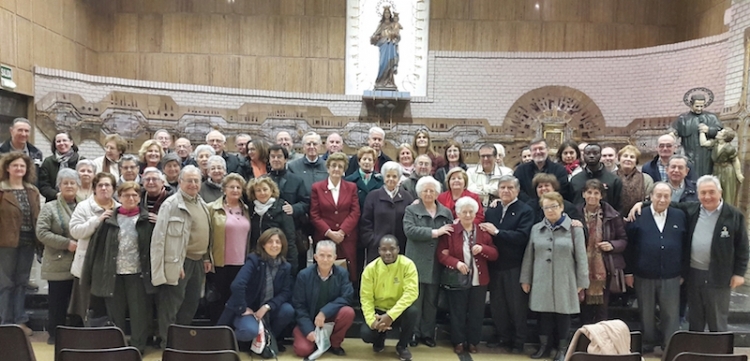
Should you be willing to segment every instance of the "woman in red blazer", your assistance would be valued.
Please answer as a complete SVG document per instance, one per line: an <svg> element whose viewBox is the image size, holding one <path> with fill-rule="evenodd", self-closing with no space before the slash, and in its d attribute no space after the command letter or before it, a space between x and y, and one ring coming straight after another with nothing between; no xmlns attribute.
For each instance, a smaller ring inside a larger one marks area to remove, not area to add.
<svg viewBox="0 0 750 361"><path fill-rule="evenodd" d="M456 201L462 197L470 197L478 202L479 207L474 220L474 224L478 225L484 221L484 212L481 201L478 195L472 192L467 190L468 184L468 176L465 170L459 167L454 167L446 174L446 191L441 193L436 200L451 211L455 220L458 219L457 212Z"/></svg>
<svg viewBox="0 0 750 361"><path fill-rule="evenodd" d="M480 203L470 197L462 197L456 201L456 210L459 222L454 224L452 233L441 237L437 249L437 260L448 269L457 270L463 274L470 275L471 287L463 289L446 289L450 308L451 338L456 353L461 354L468 348L469 353L477 353L477 346L481 339L481 333L487 287L490 280L487 262L497 260L498 252L493 243L490 235L475 225L475 219L480 208Z"/></svg>
<svg viewBox="0 0 750 361"><path fill-rule="evenodd" d="M348 157L340 151L329 156L326 162L329 175L328 179L313 184L311 191L310 220L314 228L313 238L316 243L321 240L328 239L334 241L337 245L337 258L347 260L351 282L356 282L358 278L356 257L357 233L360 210L356 184L343 180L343 176L348 164Z"/></svg>

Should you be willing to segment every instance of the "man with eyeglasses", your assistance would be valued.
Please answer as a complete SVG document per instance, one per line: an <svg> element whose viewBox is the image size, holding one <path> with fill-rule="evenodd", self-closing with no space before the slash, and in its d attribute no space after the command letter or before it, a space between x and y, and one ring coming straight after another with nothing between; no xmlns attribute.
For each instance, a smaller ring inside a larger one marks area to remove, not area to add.
<svg viewBox="0 0 750 361"><path fill-rule="evenodd" d="M495 146L491 144L483 144L479 150L480 164L467 168L467 175L469 180L467 189L480 197L483 206L487 207L491 201L497 198L498 182L501 176L512 173L510 172L504 173L496 162L497 154L497 150Z"/></svg>
<svg viewBox="0 0 750 361"><path fill-rule="evenodd" d="M321 142L321 136L314 132L309 132L302 137L305 154L302 158L291 161L287 164L287 169L292 173L298 176L302 179L305 189L311 193L312 184L327 179L328 175L328 171L323 157L318 155L318 148Z"/></svg>
<svg viewBox="0 0 750 361"><path fill-rule="evenodd" d="M216 155L222 156L226 163L226 173L236 173L240 174L240 159L236 155L225 152L226 140L226 136L217 130L213 130L206 135L206 143L214 149Z"/></svg>
<svg viewBox="0 0 750 361"><path fill-rule="evenodd" d="M385 131L379 127L373 127L369 129L368 136L368 146L374 149L377 154L374 164L374 172L380 173L380 167L388 161L393 160L385 154L382 149L385 144ZM348 176L359 171L359 162L356 154L350 157L348 168L345 175Z"/></svg>
<svg viewBox="0 0 750 361"><path fill-rule="evenodd" d="M559 192L565 199L571 201L573 197L570 191L568 173L563 165L556 163L549 159L548 154L548 147L546 141L542 138L534 139L530 144L530 148L532 155L532 162L524 163L515 168L514 176L519 180L521 191L518 197L525 202L531 199L538 199L537 193L535 188L532 184L532 180L537 173L546 173L554 175L558 181L560 187Z"/></svg>
<svg viewBox="0 0 750 361"><path fill-rule="evenodd" d="M158 129L154 134L154 140L157 140L162 147L164 154L170 154L173 150L171 149L172 141L172 137L169 132L165 129Z"/></svg>
<svg viewBox="0 0 750 361"><path fill-rule="evenodd" d="M185 138L180 138L175 141L175 151L180 159L180 167L183 167L187 165L193 165L197 167L198 165L195 159L191 155L193 151L192 145L189 139Z"/></svg>
<svg viewBox="0 0 750 361"><path fill-rule="evenodd" d="M657 155L654 159L646 163L642 167L642 172L651 176L654 182L663 181L668 181L667 170L669 161L676 151L677 150L676 139L672 134L665 134L658 138L656 147ZM690 179L695 179L691 169L687 176Z"/></svg>
<svg viewBox="0 0 750 361"><path fill-rule="evenodd" d="M161 347L165 349L167 330L170 324L190 325L198 307L205 279L205 274L212 270L212 255L213 233L207 206L199 196L202 180L202 172L196 166L187 166L181 170L179 178L179 190L162 203L151 239L151 280L153 285L159 287L157 296L159 333L163 337Z"/></svg>
<svg viewBox="0 0 750 361"><path fill-rule="evenodd" d="M247 153L247 143L253 140L251 136L243 133L235 136L235 147L238 152L237 156L241 159L246 159Z"/></svg>
<svg viewBox="0 0 750 361"><path fill-rule="evenodd" d="M119 166L120 178L117 183L117 187L118 186L127 181L133 181L140 184L141 182L139 172L140 174L140 169L138 160L135 155L127 154L122 156Z"/></svg>

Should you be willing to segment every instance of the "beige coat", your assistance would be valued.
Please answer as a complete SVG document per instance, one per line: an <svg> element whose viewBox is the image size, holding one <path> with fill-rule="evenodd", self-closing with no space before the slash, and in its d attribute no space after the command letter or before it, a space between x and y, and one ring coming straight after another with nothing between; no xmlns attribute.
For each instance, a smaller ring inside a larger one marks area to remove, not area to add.
<svg viewBox="0 0 750 361"><path fill-rule="evenodd" d="M90 239L100 224L99 217L106 211L97 204L93 195L77 205L71 216L70 223L70 234L74 239L78 240L77 248L74 257L70 272L77 278L81 278L83 265L86 253ZM121 206L116 200L114 208Z"/></svg>
<svg viewBox="0 0 750 361"><path fill-rule="evenodd" d="M214 243L212 249L214 265L216 267L225 267L225 261L224 257L225 253L225 246L226 212L223 206L224 197L221 197L213 202L212 202L207 205L209 211ZM251 222L250 215L251 213L247 205L242 202L240 203L244 209L244 214L248 221ZM252 251L250 248L250 232L248 232L246 250L248 254Z"/></svg>
<svg viewBox="0 0 750 361"><path fill-rule="evenodd" d="M182 192L178 191L165 200L160 208L157 221L152 235L151 248L151 256L152 284L157 287L163 284L172 285L177 285L186 255L192 224L192 218L188 212ZM213 227L209 224L209 248L204 256L204 260L212 262ZM208 217L208 208L199 196L199 202Z"/></svg>

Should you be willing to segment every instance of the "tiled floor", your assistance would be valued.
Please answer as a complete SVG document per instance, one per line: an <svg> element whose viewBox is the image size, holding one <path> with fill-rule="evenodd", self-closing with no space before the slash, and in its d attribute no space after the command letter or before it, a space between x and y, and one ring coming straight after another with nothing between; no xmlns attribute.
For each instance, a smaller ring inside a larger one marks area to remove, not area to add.
<svg viewBox="0 0 750 361"><path fill-rule="evenodd" d="M516 355L504 353L498 350L490 349L480 346L480 353L472 354L470 359L465 357L460 358L453 351L449 343L445 342L434 348L430 348L422 345L411 349L414 360L420 361L424 360L435 361L467 361L471 360L482 361L489 361L504 360L511 361L530 360L529 355ZM388 340L384 351L380 353L373 353L370 345L356 339L347 339L342 345L348 354L343 357L338 357L331 354L325 354L319 360L341 361L370 360L398 360L395 351L396 340ZM47 336L45 332L36 332L32 339L32 344L38 361L54 361L54 347L45 343ZM291 345L287 345L287 351L278 358L282 361L298 361L303 360L293 354ZM143 359L149 361L161 361L161 352L154 349L149 349ZM250 356L246 353L241 353L242 360L251 360ZM660 359L647 354L646 360L652 361ZM261 360L256 356L254 360Z"/></svg>

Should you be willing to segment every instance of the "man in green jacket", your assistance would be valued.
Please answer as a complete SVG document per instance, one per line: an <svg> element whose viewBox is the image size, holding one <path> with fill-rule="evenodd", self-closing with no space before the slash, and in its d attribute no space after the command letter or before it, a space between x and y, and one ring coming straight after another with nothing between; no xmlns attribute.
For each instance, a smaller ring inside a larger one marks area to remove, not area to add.
<svg viewBox="0 0 750 361"><path fill-rule="evenodd" d="M376 259L366 266L362 274L360 291L361 309L366 322L362 324L360 333L364 342L373 344L373 351L378 352L383 351L387 331L395 327L400 327L399 341L396 347L396 351L401 361L409 361L413 358L408 348L408 344L411 339L420 314L418 309L412 305L418 297L419 291L419 283L416 265L408 258L399 254L398 240L393 235L386 235L380 241L378 250L380 257Z"/></svg>

